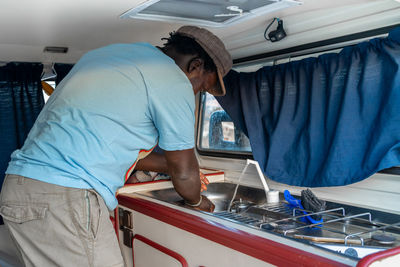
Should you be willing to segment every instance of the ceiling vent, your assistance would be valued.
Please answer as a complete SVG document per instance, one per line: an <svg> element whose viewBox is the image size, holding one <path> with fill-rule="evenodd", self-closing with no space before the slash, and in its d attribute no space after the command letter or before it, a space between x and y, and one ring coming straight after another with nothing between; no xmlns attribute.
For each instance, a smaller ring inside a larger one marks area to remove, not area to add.
<svg viewBox="0 0 400 267"><path fill-rule="evenodd" d="M62 47L50 46L46 46L43 51L43 52L54 53L67 53L68 51L68 47Z"/></svg>
<svg viewBox="0 0 400 267"><path fill-rule="evenodd" d="M187 24L194 24L200 26L220 27L234 24L264 14L273 12L290 6L302 4L302 1L292 0L148 0L143 3L127 11L120 16L122 18L131 18L175 22Z"/></svg>

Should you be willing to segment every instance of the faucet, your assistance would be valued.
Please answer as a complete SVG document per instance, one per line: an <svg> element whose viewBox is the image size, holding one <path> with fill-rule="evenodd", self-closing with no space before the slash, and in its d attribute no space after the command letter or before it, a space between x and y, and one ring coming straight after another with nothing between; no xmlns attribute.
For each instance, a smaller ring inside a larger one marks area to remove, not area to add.
<svg viewBox="0 0 400 267"><path fill-rule="evenodd" d="M254 160L247 159L246 164L242 171L237 184L232 198L230 202L228 207L228 211L230 210L237 193L237 190L239 186L241 180L249 165L251 164L255 165L257 171L258 177L259 177L264 188L265 193L266 197L266 201L268 198L268 192L270 191L260 167L258 162Z"/></svg>

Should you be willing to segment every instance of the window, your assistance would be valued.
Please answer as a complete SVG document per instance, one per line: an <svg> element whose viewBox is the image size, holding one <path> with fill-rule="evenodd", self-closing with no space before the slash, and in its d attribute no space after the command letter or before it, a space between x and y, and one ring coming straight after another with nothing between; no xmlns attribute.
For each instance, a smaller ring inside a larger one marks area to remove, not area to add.
<svg viewBox="0 0 400 267"><path fill-rule="evenodd" d="M49 97L50 97L49 93L47 92L43 89L42 91L45 103L47 102ZM48 81L44 81L54 89L55 87L55 81L54 81L46 80Z"/></svg>
<svg viewBox="0 0 400 267"><path fill-rule="evenodd" d="M204 93L201 96L201 109L200 124L198 138L198 148L200 152L219 152L237 154L244 154L251 155L251 149L249 140L241 130L235 126L228 114L224 111L212 94Z"/></svg>

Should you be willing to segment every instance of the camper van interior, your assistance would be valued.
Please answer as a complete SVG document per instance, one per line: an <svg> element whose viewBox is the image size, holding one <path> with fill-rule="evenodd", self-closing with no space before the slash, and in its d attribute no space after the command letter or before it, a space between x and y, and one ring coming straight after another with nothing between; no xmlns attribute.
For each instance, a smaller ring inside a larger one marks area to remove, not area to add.
<svg viewBox="0 0 400 267"><path fill-rule="evenodd" d="M0 189L13 152L22 147L40 112L50 110L59 88L79 70L77 62L90 51L113 44L148 43L162 48L170 34L186 24L207 29L223 42L233 61L233 69L222 79L227 93L223 96L213 95L204 91L197 93L194 99L194 150L201 173L206 177L199 203L208 198L216 207L212 212L192 208L175 189L176 184L169 174L155 170L139 171L114 168L126 176L126 183L114 192L119 205L109 213L125 266L147 267L198 266L217 267L299 266L400 266L400 0L130 0L98 1L2 0L0 11ZM17 212L3 200L8 187L3 186L0 201L0 266L39 266L27 261L21 243L17 246L7 224ZM110 103L118 98L119 81L107 84ZM98 158L83 147L78 153L86 156L88 161ZM74 90L90 101L84 85ZM118 136L121 130L115 129L113 136L116 140L127 136ZM100 180L113 174L109 171L96 177ZM90 262L79 266L107 266ZM63 262L61 266L76 266L70 262ZM35 244L46 251L46 244ZM128 102L121 98L121 106ZM183 120L179 115L172 120Z"/></svg>

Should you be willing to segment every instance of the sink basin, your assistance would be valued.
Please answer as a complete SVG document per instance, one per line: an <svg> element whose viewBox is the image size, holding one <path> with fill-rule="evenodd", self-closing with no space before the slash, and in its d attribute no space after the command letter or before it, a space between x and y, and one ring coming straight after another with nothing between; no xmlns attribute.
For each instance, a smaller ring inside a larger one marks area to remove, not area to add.
<svg viewBox="0 0 400 267"><path fill-rule="evenodd" d="M236 185L231 183L217 182L219 183L212 183L207 186L207 191L201 193L206 196L213 202L215 206L215 211L213 212L227 211L230 202L233 196ZM241 199L243 203L247 203L249 206L262 204L266 202L266 199L264 191L260 189L243 186L239 186L237 192L235 199L239 201ZM182 205L183 201L173 188L169 189L156 190L140 193L147 196L163 201L174 204Z"/></svg>

